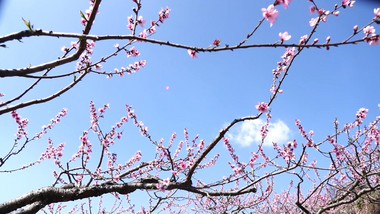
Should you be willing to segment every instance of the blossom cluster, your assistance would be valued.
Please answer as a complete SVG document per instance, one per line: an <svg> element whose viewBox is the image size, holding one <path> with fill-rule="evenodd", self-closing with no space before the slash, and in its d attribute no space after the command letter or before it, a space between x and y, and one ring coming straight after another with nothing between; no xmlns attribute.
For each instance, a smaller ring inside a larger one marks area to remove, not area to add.
<svg viewBox="0 0 380 214"><path fill-rule="evenodd" d="M128 21L127 28L131 30L133 30L135 25L135 21L134 20L133 15L129 15L131 16L128 16L127 21ZM146 21L147 20L144 20L142 16L139 16L136 20L136 24L141 25L139 26L144 27L144 25Z"/></svg>
<svg viewBox="0 0 380 214"><path fill-rule="evenodd" d="M28 123L29 122L27 118L22 118L16 111L12 111L11 114L12 117L18 125L16 136L16 139L19 140L24 136L28 135L27 134L27 131L24 129L27 127Z"/></svg>
<svg viewBox="0 0 380 214"><path fill-rule="evenodd" d="M138 51L134 46L128 50L126 50L127 57L131 57L129 56L135 57L140 55L139 51Z"/></svg>
<svg viewBox="0 0 380 214"><path fill-rule="evenodd" d="M81 142L79 146L78 147L78 151L74 154L72 156L72 160L73 162L76 158L80 158L82 155L84 158L84 162L87 162L91 157L91 155L90 155L92 151L92 145L88 137L88 131L84 131L82 135L79 138Z"/></svg>
<svg viewBox="0 0 380 214"><path fill-rule="evenodd" d="M274 26L273 25L275 22L277 18L278 14L278 10L275 9L273 4L270 5L266 8L262 8L262 14L264 18L270 22L270 26Z"/></svg>
<svg viewBox="0 0 380 214"><path fill-rule="evenodd" d="M375 45L379 44L380 39L380 35L375 34L376 30L373 26L366 26L363 30L363 32L365 35L364 39L365 38L369 45ZM376 8L375 10L375 18L378 19L380 18L377 13L379 13L379 12L376 12ZM379 11L380 11L380 8L377 8Z"/></svg>
<svg viewBox="0 0 380 214"><path fill-rule="evenodd" d="M54 163L57 165L60 165L60 157L62 157L65 144L64 143L60 143L56 148L53 147L53 143L51 139L48 139L48 146L45 151L45 152L41 154L40 159L41 160L50 159L54 159Z"/></svg>
<svg viewBox="0 0 380 214"><path fill-rule="evenodd" d="M287 8L288 10L289 4L292 1L290 0L276 0L274 4L269 5L267 8L263 8L261 9L262 13L262 15L266 20L270 22L270 26L272 27L274 23L275 23L277 18L279 14L278 10L275 9L275 6L279 4L282 4L286 10Z"/></svg>
<svg viewBox="0 0 380 214"><path fill-rule="evenodd" d="M161 9L159 12L159 16L157 21L150 21L150 27L144 29L139 33L139 37L146 39L149 35L150 36L156 32L156 26L159 26L165 19L169 18L170 9L168 7L165 9ZM120 75L118 76L123 76L126 71L129 74L134 73L140 69L140 68L145 66L146 62L145 60L141 60L131 64L127 68L123 67L119 68L114 68L113 72L107 72L107 78L111 78L115 74ZM121 50L124 50L128 58L129 57L136 57L140 55L140 53L136 47L134 46L127 50L126 47L135 42L141 42L142 40L137 39L132 41L122 47L118 43L113 46L118 50L113 54L115 54ZM135 26L138 25L143 28L146 22L146 21L142 16L138 16L137 18L130 14L127 19L127 28L133 31L133 35L135 30ZM141 9L141 5L138 1L133 1L138 5L138 9L134 8L133 10L137 16L137 10Z"/></svg>
<svg viewBox="0 0 380 214"><path fill-rule="evenodd" d="M51 123L47 125L43 125L42 128L42 129L39 133L35 134L36 139L37 138L41 138L42 135L47 133L48 128L49 129L52 129L54 126L55 125L60 122L62 117L66 116L67 112L67 110L68 109L64 108L55 116L55 118L50 120L51 122Z"/></svg>
<svg viewBox="0 0 380 214"><path fill-rule="evenodd" d="M272 72L274 76L274 81L279 78L279 77L281 74L281 72L283 72L287 70L288 66L292 60L295 54L296 49L294 47L292 48L286 48L285 52L284 53L281 58L282 58L282 61L277 63L277 65L276 69L273 69Z"/></svg>
<svg viewBox="0 0 380 214"><path fill-rule="evenodd" d="M90 1L90 7L87 9L86 9L85 13L81 12L81 21L80 21L82 25L86 25L88 21L93 10L93 7L94 1Z"/></svg>
<svg viewBox="0 0 380 214"><path fill-rule="evenodd" d="M263 102L259 102L255 107L259 112L264 113L268 111L269 107L267 103Z"/></svg>
<svg viewBox="0 0 380 214"><path fill-rule="evenodd" d="M115 71L107 74L107 78L111 78L114 74L116 74L120 76L124 76L125 73L130 74L132 74L138 71L146 65L146 60L139 60L132 64L130 64L126 67L121 67L120 69L116 68L113 70Z"/></svg>
<svg viewBox="0 0 380 214"><path fill-rule="evenodd" d="M294 149L298 148L297 147L297 143L296 140L295 140L287 142L287 145L283 145L283 148L280 147L276 142L272 142L273 144L274 149L278 152L278 155L284 159L287 164L291 163L289 162L295 160L295 156Z"/></svg>
<svg viewBox="0 0 380 214"><path fill-rule="evenodd" d="M356 114L356 118L355 123L356 126L361 124L366 117L368 112L368 109L364 108L360 108L357 112Z"/></svg>
<svg viewBox="0 0 380 214"><path fill-rule="evenodd" d="M76 70L78 71L82 70L86 70L86 72L90 72L91 71L90 67L92 63L90 54L91 56L93 53L93 49L95 46L95 42L91 40L86 40L86 48L84 52L80 55L80 59L76 64ZM94 65L97 69L101 68L101 64L98 64ZM76 43L72 43L72 47L76 48L77 47Z"/></svg>
<svg viewBox="0 0 380 214"><path fill-rule="evenodd" d="M317 145L315 145L313 140L312 138L314 135L314 131L312 130L311 129L308 133L308 135L301 124L301 121L298 119L295 120L295 125L296 125L302 137L307 140L306 146L309 147L316 147L317 149Z"/></svg>
<svg viewBox="0 0 380 214"><path fill-rule="evenodd" d="M155 33L156 32L155 23L156 22L151 22L152 24L152 26L147 29L145 29L138 35L141 36L139 37L146 38L151 35Z"/></svg>
<svg viewBox="0 0 380 214"><path fill-rule="evenodd" d="M169 18L170 9L167 7L165 9L161 9L159 12L159 20L162 24L167 18Z"/></svg>

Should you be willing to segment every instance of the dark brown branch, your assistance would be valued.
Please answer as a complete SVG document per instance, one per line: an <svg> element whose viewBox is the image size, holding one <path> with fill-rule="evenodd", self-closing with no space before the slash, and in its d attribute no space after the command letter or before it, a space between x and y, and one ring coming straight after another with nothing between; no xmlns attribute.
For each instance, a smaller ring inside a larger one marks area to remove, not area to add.
<svg viewBox="0 0 380 214"><path fill-rule="evenodd" d="M79 58L80 55L83 51L82 44L84 40L89 39L96 41L107 40L136 40L143 41L151 43L186 49L192 49L198 52L213 52L229 50L263 47L283 47L312 48L316 48L337 47L342 45L355 44L366 41L367 38L358 39L358 40L339 42L334 43L316 44L279 44L275 43L242 45L228 46L216 48L205 48L186 45L174 43L167 41L158 40L147 38L142 38L138 36L128 35L92 35L73 33L61 33L49 31L44 31L39 29L35 31L22 31L18 33L11 34L0 38L0 42L19 38L21 36L25 37L38 36L43 36L62 37L83 39L80 47L76 53L66 58L59 59L54 61L39 65L26 68L14 69L0 69L0 77L13 76L22 76L28 74L35 73L46 69L51 68L65 64L73 61ZM380 37L380 34L375 35Z"/></svg>
<svg viewBox="0 0 380 214"><path fill-rule="evenodd" d="M28 205L33 204L38 206L39 209L51 203L70 201L86 198L98 196L108 193L115 192L122 194L127 194L132 192L136 190L137 188L142 186L146 188L150 188L148 184L143 185L127 183L126 184L101 185L86 187L75 187L67 189L51 187L46 187L35 190L29 193L7 202L0 204L0 213L8 213Z"/></svg>
<svg viewBox="0 0 380 214"><path fill-rule="evenodd" d="M26 74L36 73L47 69L51 69L58 66L77 60L86 48L86 39L81 39L78 50L75 53L68 57L56 60L42 64L25 68L17 69L0 69L0 77L15 76L22 76ZM24 37L27 37L35 35L37 36L43 31L39 29L34 31L22 31L18 33L7 35L9 36L0 37L0 43L3 43L3 41L7 41L15 39L20 39ZM87 23L83 31L83 35L87 35L89 33L96 16L97 11L100 4L101 0L96 0L93 6L93 10ZM52 31L49 31L48 34Z"/></svg>
<svg viewBox="0 0 380 214"><path fill-rule="evenodd" d="M157 190L156 183L160 181L157 177L157 182L148 183L146 182L133 182L121 184L109 183L86 187L76 187L66 188L46 187L35 190L17 198L4 203L0 205L0 213L7 213L22 208L34 211L37 211L47 205L52 203L72 201L90 197L94 197L109 193L115 192L121 194L128 194L133 192L138 189L151 190ZM242 190L230 191L206 191L202 189L188 185L185 183L178 183L169 183L166 189L169 190L175 190L173 189L183 190L205 196L234 196L244 194L252 193L256 192L256 188L251 188L241 191Z"/></svg>

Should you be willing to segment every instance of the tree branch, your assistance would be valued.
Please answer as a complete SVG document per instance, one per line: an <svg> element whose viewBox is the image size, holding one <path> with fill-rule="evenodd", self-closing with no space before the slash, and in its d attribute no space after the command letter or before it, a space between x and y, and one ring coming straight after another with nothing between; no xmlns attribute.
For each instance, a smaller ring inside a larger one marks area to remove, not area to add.
<svg viewBox="0 0 380 214"><path fill-rule="evenodd" d="M0 205L0 213L7 213L22 208L25 210L29 210L32 212L37 211L47 205L52 203L72 201L85 198L94 197L109 193L115 192L121 194L128 194L133 192L138 189L153 190L157 190L156 183L162 181L158 178L153 182L131 182L122 184L108 183L86 187L73 187L69 188L59 187L60 188L52 187L45 187L30 192L24 195L4 203ZM171 190L177 189L199 194L203 196L233 196L256 192L256 188L249 188L244 190L226 191L206 191L201 188L194 187L184 183L170 182L166 189Z"/></svg>

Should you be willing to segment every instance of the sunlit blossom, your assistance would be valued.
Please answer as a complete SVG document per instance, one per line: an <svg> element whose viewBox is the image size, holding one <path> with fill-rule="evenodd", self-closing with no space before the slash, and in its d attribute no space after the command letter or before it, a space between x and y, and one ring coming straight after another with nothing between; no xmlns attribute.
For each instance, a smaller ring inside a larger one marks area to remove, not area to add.
<svg viewBox="0 0 380 214"><path fill-rule="evenodd" d="M275 22L278 15L278 11L275 9L273 4L270 5L266 8L262 8L261 11L262 9L262 14L264 18L268 20L270 22L270 26L272 26Z"/></svg>
<svg viewBox="0 0 380 214"><path fill-rule="evenodd" d="M188 53L191 58L197 58L196 51L191 49L188 49Z"/></svg>
<svg viewBox="0 0 380 214"><path fill-rule="evenodd" d="M282 42L285 41L289 40L291 37L292 36L288 34L288 32L281 33L280 31L279 36Z"/></svg>
<svg viewBox="0 0 380 214"><path fill-rule="evenodd" d="M375 18L380 18L380 8L375 8L374 10Z"/></svg>
<svg viewBox="0 0 380 214"><path fill-rule="evenodd" d="M347 6L352 8L354 5L355 1L347 0L343 0L342 3L343 6Z"/></svg>
<svg viewBox="0 0 380 214"><path fill-rule="evenodd" d="M287 9L289 5L289 3L292 1L290 0L278 0L279 3L283 5L285 9Z"/></svg>
<svg viewBox="0 0 380 214"><path fill-rule="evenodd" d="M260 101L255 107L257 110L263 113L268 111L269 107L267 103L263 102L260 103Z"/></svg>
<svg viewBox="0 0 380 214"><path fill-rule="evenodd" d="M366 26L363 30L363 31L366 35L373 34L374 34L376 30L375 29L373 26Z"/></svg>

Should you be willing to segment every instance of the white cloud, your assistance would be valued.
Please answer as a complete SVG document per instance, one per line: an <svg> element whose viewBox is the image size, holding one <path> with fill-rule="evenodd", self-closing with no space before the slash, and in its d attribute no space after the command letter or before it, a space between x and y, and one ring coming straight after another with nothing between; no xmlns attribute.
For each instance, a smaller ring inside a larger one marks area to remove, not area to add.
<svg viewBox="0 0 380 214"><path fill-rule="evenodd" d="M244 147L250 146L253 143L260 144L262 139L260 131L262 127L265 123L265 121L260 119L255 120L251 120L245 121L240 125L236 126L227 134L227 138L232 142L239 144ZM290 139L291 132L288 126L281 120L277 120L277 121L269 124L268 129L269 131L263 145L267 146L272 145L272 142L276 142L279 144L285 143Z"/></svg>

